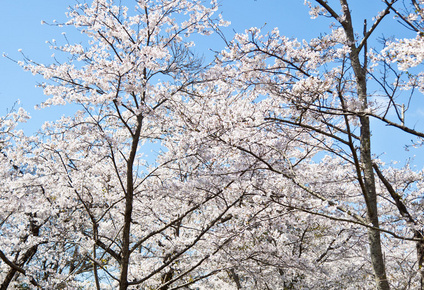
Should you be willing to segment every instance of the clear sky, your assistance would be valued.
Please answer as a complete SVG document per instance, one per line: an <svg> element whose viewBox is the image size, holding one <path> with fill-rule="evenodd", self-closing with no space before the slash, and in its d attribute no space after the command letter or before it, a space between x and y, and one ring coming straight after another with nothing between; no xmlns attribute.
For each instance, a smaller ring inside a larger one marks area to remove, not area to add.
<svg viewBox="0 0 424 290"><path fill-rule="evenodd" d="M40 63L51 64L51 56L53 52L45 42L52 39L63 40L62 33L65 29L70 42L79 42L80 36L75 30L40 24L42 20L52 24L53 19L62 22L67 19L65 15L67 7L74 4L75 0L18 0L10 1L0 0L1 5L0 16L0 53L5 53L11 58L17 60L23 59L19 49L28 57ZM303 0L290 0L291 4L286 6L287 0L223 0L221 8L224 18L232 22L231 26L224 31L230 40L235 32L241 32L250 27L264 27L270 30L278 25L282 33L293 37L306 38L313 38L312 24L316 25L318 21L310 21L308 14L308 9L303 4ZM62 115L64 111L58 107L40 111L34 111L33 107L45 99L40 88L35 87L42 79L22 70L17 64L0 56L0 114L4 114L6 110L12 107L14 102L19 98L23 107L30 112L32 119L30 123L24 126L27 131L36 131L46 118L53 119ZM199 54L208 53L209 49L222 50L225 44L218 38L205 39L204 41L196 44L196 50ZM121 2L133 6L135 1L125 0ZM328 26L324 25L323 30Z"/></svg>
<svg viewBox="0 0 424 290"><path fill-rule="evenodd" d="M20 60L23 56L18 52L19 48L30 58L39 62L47 64L51 62L50 55L53 53L45 42L52 39L60 41L64 37L60 34L66 30L70 42L79 42L80 34L73 30L45 25L41 25L41 20L51 23L55 19L60 22L66 19L65 13L68 6L74 4L75 0L0 0L1 5L0 16L0 53L5 53L13 59ZM321 18L312 21L308 14L308 8L303 5L304 0L221 0L221 9L224 19L231 21L231 26L224 31L228 39L232 38L234 32L242 32L251 26L260 27L265 26L264 30L270 30L275 27L279 27L280 34L301 39L310 39L328 31L329 20ZM57 107L38 111L33 110L34 105L41 103L45 99L41 89L34 87L41 79L23 71L19 66L6 58L0 57L0 114L2 115L10 108L17 99L21 99L21 105L31 113L32 121L23 127L29 133L37 130L46 119L53 120L66 112L64 108ZM374 134L378 134L378 140L373 143L375 153L388 152L391 157L388 159L402 158L404 154L400 140L401 134L381 126L374 129ZM376 11L383 9L379 0L353 0L351 7L358 30L361 26L364 19L368 19L369 24ZM222 50L225 46L218 38L212 38L197 44L196 49L198 53L207 53L208 49ZM383 27L376 31L376 35L390 36L404 30L398 25ZM424 129L424 121L420 121L424 116L424 109L421 105L414 108L414 112L418 128ZM424 161L422 149L412 152L417 155L420 162ZM135 5L129 0L122 0L122 4Z"/></svg>

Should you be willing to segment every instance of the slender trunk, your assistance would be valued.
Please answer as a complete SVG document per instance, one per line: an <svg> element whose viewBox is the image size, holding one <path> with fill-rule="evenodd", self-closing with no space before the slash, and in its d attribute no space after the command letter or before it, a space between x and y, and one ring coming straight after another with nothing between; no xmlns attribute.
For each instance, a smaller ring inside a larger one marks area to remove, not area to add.
<svg viewBox="0 0 424 290"><path fill-rule="evenodd" d="M132 136L132 142L131 149L129 157L127 161L127 175L126 182L125 203L124 222L122 238L122 259L120 280L119 289L124 290L128 288L128 276L130 253L130 230L132 218L133 202L134 195L133 172L133 168L141 132L143 118L140 114L137 118L137 126L135 132Z"/></svg>
<svg viewBox="0 0 424 290"><path fill-rule="evenodd" d="M125 201L125 205L124 222L123 232L122 255L122 260L120 280L120 290L127 289L128 285L128 273L130 253L130 231L131 221L133 206L133 191L131 187L131 189L127 188L127 191ZM128 174L132 174L132 172L128 172ZM131 177L126 179L132 179Z"/></svg>
<svg viewBox="0 0 424 290"><path fill-rule="evenodd" d="M382 252L379 225L377 197L371 153L371 134L369 118L370 117L362 115L359 119L360 119L361 128L360 133L360 157L363 173L363 178L364 190L363 194L366 202L368 218L374 228L368 228L368 236L370 248L371 261L373 268L378 289L385 290L390 288L386 275L384 257ZM366 110L368 105L366 82L366 70L360 65L358 51L353 51L351 54L351 58L352 66L354 69L356 77L358 97L362 104L362 110Z"/></svg>
<svg viewBox="0 0 424 290"><path fill-rule="evenodd" d="M364 182L366 190L365 194L366 198L369 222L370 221L374 228L368 230L368 235L370 246L370 252L372 264L376 277L376 281L379 289L389 289L389 285L386 276L384 259L381 247L380 231L378 230L379 226L377 203L377 198L374 177L372 167L372 162L370 148L370 130L368 117L361 117L361 161L364 173Z"/></svg>
<svg viewBox="0 0 424 290"><path fill-rule="evenodd" d="M379 227L378 211L376 190L371 153L371 134L369 118L370 117L362 115L360 118L361 129L360 134L360 157L363 173L364 190L363 194L366 202L368 218L374 228L368 229L368 235L371 259L372 264L378 289L386 290L390 288L386 275L384 258L381 247L381 241ZM351 61L356 77L358 97L362 104L362 111L366 110L368 105L366 82L366 69L362 67L359 61L359 51L352 51L351 56Z"/></svg>
<svg viewBox="0 0 424 290"><path fill-rule="evenodd" d="M374 271L377 289L384 290L390 289L386 274L384 258L381 246L381 241L379 227L378 211L376 190L371 152L371 134L369 117L360 113L359 117L361 126L360 135L360 160L363 173L358 172L358 176L361 181L361 185L367 209L368 218L373 227L368 229L368 236L372 266ZM347 0L340 0L342 7L344 18L341 23L345 31L347 39L350 44L351 51L350 56L351 65L354 71L357 90L357 96L362 105L360 110L365 111L368 107L366 71L367 62L366 57L366 43L364 47L364 63L362 66L359 57L361 49L356 47L356 41L350 11L348 5Z"/></svg>
<svg viewBox="0 0 424 290"><path fill-rule="evenodd" d="M97 290L100 290L100 283L98 274L97 263L96 265L97 258L96 253L97 247L96 243L94 243L93 248L93 258L94 262L93 263L93 269L96 287ZM96 222L94 220L93 227L93 237L94 241L97 241L98 239L98 230Z"/></svg>

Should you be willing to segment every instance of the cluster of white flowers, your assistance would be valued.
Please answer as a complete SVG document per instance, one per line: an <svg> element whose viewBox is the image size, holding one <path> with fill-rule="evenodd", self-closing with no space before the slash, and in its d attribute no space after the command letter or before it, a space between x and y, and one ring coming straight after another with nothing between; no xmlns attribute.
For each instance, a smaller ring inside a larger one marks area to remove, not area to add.
<svg viewBox="0 0 424 290"><path fill-rule="evenodd" d="M329 33L309 41L283 37L277 28L265 35L255 26L237 35L209 66L201 66L191 54L192 34L208 35L220 26L229 25L220 15L213 19L219 4L214 0L207 5L197 0L137 0L135 13L111 0L96 0L91 4L78 4L70 10L67 25L78 27L90 40L86 43L60 45L54 40L49 42L52 49L70 56L67 62L45 65L26 59L18 64L26 70L45 78L43 89L48 98L41 107L77 104L80 110L53 122L47 122L35 136L27 136L14 128L30 116L21 108L0 119L0 208L0 249L11 263L0 263L0 281L6 281L7 275L20 267L24 269L9 286L22 288L31 283L40 288L140 288L153 289L191 285L200 289L353 289L375 287L369 255L370 242L366 237L378 226L365 217L372 206L378 207L381 227L387 234L381 242L384 249L392 250L385 260L392 284L400 287L406 281L419 286L414 241L405 241L420 231L424 222L422 196L424 192L423 172L408 166L397 169L371 156L371 163L367 163L363 141L368 115L387 121L379 103L366 100L368 92L361 92L358 73L351 50L346 27L330 28ZM396 40L379 53L374 52L368 56L377 75L380 62L400 64L397 72L408 70L409 80L392 84L403 89L422 87L423 73L409 73L423 62L424 56L422 40L420 34L414 39ZM375 205L369 202L369 180L363 180L375 168ZM325 5L314 6L306 0L313 18L328 14ZM342 18L350 15L346 5L342 5ZM389 94L385 103L389 108L395 100ZM409 216L402 211L399 202L411 212ZM417 21L417 15L409 15L409 21ZM376 13L377 21L386 14Z"/></svg>

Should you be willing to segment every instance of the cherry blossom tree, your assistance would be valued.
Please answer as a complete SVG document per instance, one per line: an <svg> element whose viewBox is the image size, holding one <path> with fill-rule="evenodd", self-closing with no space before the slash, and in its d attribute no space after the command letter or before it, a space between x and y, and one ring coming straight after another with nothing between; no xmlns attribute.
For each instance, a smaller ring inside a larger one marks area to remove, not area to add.
<svg viewBox="0 0 424 290"><path fill-rule="evenodd" d="M401 1L382 1L382 12L376 12L373 22L355 29L348 1L318 1L308 2L312 17L325 16L334 20L330 32L318 38L302 42L281 36L277 28L263 36L259 28L251 28L244 34L237 34L222 53L216 65L203 78L212 81L187 93L192 96L190 110L183 114L186 119L183 127L191 129L179 141L197 152L202 148L212 172L228 175L237 171L250 172L244 183L251 185L249 214L237 229L244 234L251 230L256 232L250 236L257 241L249 241L249 235L239 235L246 246L233 250L239 273L262 282L262 287L286 287L290 285L315 288L360 288L366 285L380 289L422 287L423 238L421 220L422 172L413 170L408 164L402 169L396 169L385 164L371 153L371 120L379 121L408 133L420 143L424 133L405 123L405 110L398 105L401 100L409 99L419 87L420 74L404 74L400 71L419 65L422 61L416 48L420 46L421 32L418 21L422 9L419 3L413 1L415 13L410 14L398 11L396 7ZM367 48L376 28L383 25L391 11L419 33L416 40L400 40L389 44L383 49ZM294 256L284 256L276 250L291 244L281 237L289 232L293 235L291 241L300 252L298 258L310 248L308 259L295 261L298 267L292 280L282 280L280 284L269 278L296 268L288 262ZM329 237L323 241L317 237L315 248L308 236L317 234ZM375 100L369 89L371 85L378 90L379 101ZM261 277L256 276L251 269L262 266ZM268 249L262 251L254 247L255 242ZM328 271L336 268L338 276L330 276ZM298 239L288 225L293 225L298 232ZM332 245L342 243L340 253ZM399 62L399 70L389 64ZM273 274L264 277L265 268ZM412 94L404 93L400 89L409 90ZM306 219L305 227L298 223ZM355 254L349 256L347 248ZM345 284L339 285L341 276ZM331 261L331 255L337 262Z"/></svg>
<svg viewBox="0 0 424 290"><path fill-rule="evenodd" d="M42 86L49 98L41 107L69 104L77 104L81 109L73 115L51 123L46 123L37 136L19 138L7 158L20 165L22 177L7 185L3 202L8 205L4 219L12 223L3 223L4 230L12 233L2 235L2 266L11 273L2 278L3 287L8 288L13 278L15 285L32 285L51 288L108 287L123 289L132 288L179 289L195 283L222 283L204 279L226 271L227 264L218 262L216 255L229 241L229 236L215 237L214 230L230 219L227 212L237 204L244 195L230 188L242 186L236 180L224 179L211 182L189 178L182 169L185 158L193 158L187 153L179 159L155 160L145 156L143 147L174 133L172 112L179 106L184 106L184 97L181 91L199 81L196 77L203 67L190 50L190 34L208 35L226 23L218 17L212 18L217 9L215 0L207 5L197 1L134 1L135 11L107 0L95 0L91 5L79 4L70 10L67 25L76 27L87 37L89 45L71 44L60 45L53 41L52 48L58 51L55 64L45 65L26 59L21 63L25 69L42 76L47 80ZM20 207L13 204L7 196L15 191L20 193ZM27 207L23 196L34 201L33 206ZM57 60L67 55L69 59L63 63Z"/></svg>
<svg viewBox="0 0 424 290"><path fill-rule="evenodd" d="M54 64L44 65L26 58L20 64L26 69L47 79L41 86L48 98L40 107L63 105L79 110L56 121L48 122L32 137L14 129L16 123L28 117L20 109L1 120L1 171L0 256L1 289L14 288L173 289L346 289L415 289L423 286L424 243L422 233L422 195L424 190L423 173L406 163L404 168L385 163L372 153L373 126L378 122L406 132L415 139L413 146L420 146L424 133L410 121L408 103L423 91L421 74L422 4L416 1L402 7L399 0L383 1L371 24L355 27L349 1L306 1L313 18L324 16L333 21L328 31L317 38L301 41L281 36L277 27L265 35L256 27L234 37L210 65L205 65L192 52L192 35L209 35L227 23L214 14L218 8L216 1L208 3L195 0L156 0L134 1L134 11L112 0L95 0L90 4L78 4L69 11L67 25L81 30L86 42L74 44L49 43L56 52ZM414 39L385 40L382 48L372 45L376 28L391 21L389 13L418 34Z"/></svg>

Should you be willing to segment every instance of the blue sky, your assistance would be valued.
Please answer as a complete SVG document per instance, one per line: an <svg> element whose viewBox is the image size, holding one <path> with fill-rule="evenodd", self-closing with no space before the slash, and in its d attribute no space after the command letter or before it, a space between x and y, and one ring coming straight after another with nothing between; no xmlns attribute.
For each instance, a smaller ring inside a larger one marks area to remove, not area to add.
<svg viewBox="0 0 424 290"><path fill-rule="evenodd" d="M53 53L45 42L52 39L63 40L62 32L66 29L40 24L42 19L50 23L55 19L60 22L66 19L65 14L68 6L74 4L75 0L15 0L11 1L1 0L2 8L0 12L0 53L5 53L13 59L20 60L22 56L17 49L21 49L29 58L45 64L52 62L50 56ZM310 39L328 31L329 20L324 18L311 20L308 14L308 8L303 5L304 0L221 0L221 10L225 19L231 21L231 26L224 31L228 39L232 38L234 32L241 32L250 27L262 27L266 30L270 30L275 27L279 27L281 35L302 39ZM53 120L67 112L65 107L58 107L37 111L33 110L34 105L41 103L45 99L40 88L34 87L41 79L23 71L17 64L0 56L0 115L4 114L13 104L17 99L21 99L21 105L30 112L32 119L24 128L27 132L35 132L46 119ZM388 152L386 160L404 157L412 152L406 153L402 150L402 134L383 126L379 126L374 128L374 135L379 136L373 144L375 153ZM368 19L369 24L375 12L383 9L379 0L353 0L351 7L357 29L361 27L364 18ZM209 48L220 50L225 46L218 38L211 38L197 44L196 49L198 53L207 53ZM399 25L386 25L376 31L376 35L392 36L406 31ZM420 111L422 116L424 112L421 101L415 109L417 128L423 128L424 122L418 119ZM79 42L80 33L66 28L67 35L71 42ZM419 156L418 163L422 168L424 157L420 157L422 149L417 149L411 153ZM133 5L134 1L122 0L124 4Z"/></svg>
<svg viewBox="0 0 424 290"><path fill-rule="evenodd" d="M42 19L50 24L54 20L60 22L66 20L65 14L67 7L74 4L75 0L41 0L35 1L25 0L3 1L0 13L0 53L5 53L11 58L17 60L23 59L19 49L28 57L38 62L47 64L52 61L50 56L53 52L45 42L52 39L60 40L64 38L61 34L65 29L70 42L79 42L80 38L79 32L69 29L46 25L41 25ZM232 22L232 26L226 29L227 38L231 39L233 31L242 32L246 29L253 26L271 29L276 26L280 26L282 33L292 36L297 36L310 21L307 10L302 1L293 1L289 10L282 0L223 0L221 9L225 19ZM23 127L28 131L34 131L38 129L46 118L53 119L61 116L64 112L63 108L57 107L40 111L34 111L33 107L45 99L40 88L35 87L42 79L22 70L17 64L0 56L0 114L4 114L11 107L18 98L22 106L31 113L32 121ZM223 42L216 38L210 39L205 38L203 42L197 44L196 49L198 53L207 53L210 48L221 50L224 46ZM301 37L312 37L312 32L308 28ZM133 5L133 1L125 0L121 2Z"/></svg>

